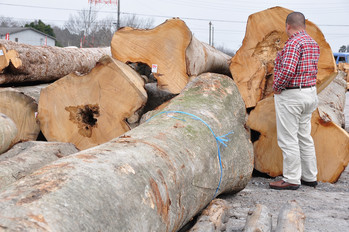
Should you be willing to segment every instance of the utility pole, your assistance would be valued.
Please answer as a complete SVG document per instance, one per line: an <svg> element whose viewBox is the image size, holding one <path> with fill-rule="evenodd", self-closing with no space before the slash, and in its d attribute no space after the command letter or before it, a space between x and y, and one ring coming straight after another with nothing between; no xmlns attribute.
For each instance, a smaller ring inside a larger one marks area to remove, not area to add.
<svg viewBox="0 0 349 232"><path fill-rule="evenodd" d="M214 27L212 27L212 42L211 46L214 47Z"/></svg>
<svg viewBox="0 0 349 232"><path fill-rule="evenodd" d="M212 23L210 20L209 25L209 45L211 45L211 38L212 34L211 31L212 27Z"/></svg>
<svg viewBox="0 0 349 232"><path fill-rule="evenodd" d="M117 31L120 27L120 0L117 0Z"/></svg>

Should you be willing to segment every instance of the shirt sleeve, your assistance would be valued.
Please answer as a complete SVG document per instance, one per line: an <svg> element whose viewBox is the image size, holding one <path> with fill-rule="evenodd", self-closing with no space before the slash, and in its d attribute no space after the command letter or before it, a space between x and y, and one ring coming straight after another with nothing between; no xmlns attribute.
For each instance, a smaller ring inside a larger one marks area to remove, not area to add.
<svg viewBox="0 0 349 232"><path fill-rule="evenodd" d="M278 57L275 73L275 78L273 86L274 91L280 92L281 90L285 89L292 78L295 75L298 62L299 62L300 56L301 54L300 47L294 44L287 44L284 48L283 55L282 57Z"/></svg>

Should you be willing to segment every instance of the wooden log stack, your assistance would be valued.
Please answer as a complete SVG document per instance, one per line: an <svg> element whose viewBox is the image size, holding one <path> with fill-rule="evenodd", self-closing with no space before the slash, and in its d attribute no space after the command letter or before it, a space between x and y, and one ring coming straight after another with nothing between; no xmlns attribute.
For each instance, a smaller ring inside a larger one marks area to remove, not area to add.
<svg viewBox="0 0 349 232"><path fill-rule="evenodd" d="M216 195L239 191L245 187L251 176L253 167L259 171L275 176L282 174L282 156L276 142L275 112L271 88L274 60L287 38L284 29L286 15L292 11L279 7L275 7L249 16L246 33L242 46L233 58L196 39L183 21L178 19L171 19L151 30L141 30L125 27L114 33L110 49L87 49L34 47L0 40L0 85L46 82L54 82L49 85L8 88L0 88L0 112L6 115L0 117L0 154L18 142L36 139L40 130L49 142L42 143L42 150L52 142L64 142L73 144L82 151L54 161L50 158L39 164L44 166L35 171L25 168L23 177L0 189L0 228L12 230L95 231L177 231L206 206ZM317 85L321 103L313 115L312 122L314 139L318 157L319 181L335 182L349 161L349 136L341 127L343 120L343 72L338 74L331 50L323 35L316 25L307 20L307 32L319 43L321 52ZM125 63L131 63L135 66L149 66L158 84L146 84L141 76ZM12 163L25 159L41 160L45 156L38 153L39 158L29 151ZM218 208L211 204L211 212L217 212L215 218L224 218L224 207ZM156 111L147 113L142 124L138 126L142 114L156 107ZM49 152L56 159L61 154L54 149ZM220 229L220 219L209 226ZM201 220L205 226L212 218L206 218ZM249 127L253 130L252 145ZM198 224L198 231L206 229Z"/></svg>
<svg viewBox="0 0 349 232"><path fill-rule="evenodd" d="M248 132L244 126L246 118L245 107L237 88L232 80L228 77L216 74L203 74L192 81L180 95L173 99L161 114L118 138L111 141L56 161L17 181L0 194L0 213L0 225L9 230L14 230L105 231L177 231L212 200L215 195L239 191L244 188L250 179L253 167L253 151ZM220 153L217 152L217 136L225 135L227 147L220 146ZM173 113L175 112L187 112L187 114Z"/></svg>

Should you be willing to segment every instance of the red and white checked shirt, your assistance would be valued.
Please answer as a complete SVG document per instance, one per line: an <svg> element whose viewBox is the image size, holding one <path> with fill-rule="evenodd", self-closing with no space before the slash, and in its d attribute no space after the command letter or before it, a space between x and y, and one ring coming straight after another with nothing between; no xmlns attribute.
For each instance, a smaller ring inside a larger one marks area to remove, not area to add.
<svg viewBox="0 0 349 232"><path fill-rule="evenodd" d="M318 70L318 62L320 54L320 50L318 44L303 30L297 32L290 37L286 43L282 51L278 53L277 57L275 61L273 90L277 92L281 92L283 90L288 87L311 86L316 85L316 77Z"/></svg>

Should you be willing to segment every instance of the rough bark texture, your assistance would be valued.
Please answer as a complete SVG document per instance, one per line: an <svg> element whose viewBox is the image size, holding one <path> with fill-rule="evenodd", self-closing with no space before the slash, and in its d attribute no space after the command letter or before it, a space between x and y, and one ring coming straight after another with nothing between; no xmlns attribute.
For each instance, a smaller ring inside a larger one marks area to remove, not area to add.
<svg viewBox="0 0 349 232"><path fill-rule="evenodd" d="M175 94L179 93L189 81L189 76L198 75L204 72L213 72L225 74L230 74L229 69L229 62L231 57L195 39L189 29L183 21L179 19L170 19L162 24L151 30L142 30L129 28L129 27L118 30L114 35L111 44L112 53L113 57L124 62L141 62L146 64L151 67L155 63L158 67L158 71L153 73L157 81L159 88Z"/></svg>
<svg viewBox="0 0 349 232"><path fill-rule="evenodd" d="M121 137L96 147L60 159L9 186L0 196L0 226L9 230L96 231L176 231L184 225L211 201L218 185L221 173L218 157L216 139L204 123L187 115L175 114L162 114L128 132ZM165 110L170 111L184 111L198 116L209 125L217 136L234 131L227 136L227 147L221 146L221 154L223 170L223 177L217 194L241 191L250 179L253 166L253 152L248 133L244 126L246 116L243 101L233 81L228 77L216 74L205 74L192 81L181 94L173 99Z"/></svg>
<svg viewBox="0 0 349 232"><path fill-rule="evenodd" d="M6 47L6 50L14 50L19 54L19 58L22 64L20 66L16 67L12 65L7 66L0 75L0 84L28 82L51 82L67 75L72 72L76 71L80 73L87 73L95 66L97 61L104 55L111 55L110 48L64 48L44 46L35 46L23 44L5 40L0 40L0 46Z"/></svg>
<svg viewBox="0 0 349 232"><path fill-rule="evenodd" d="M8 151L0 156L0 191L4 190L7 186L16 181L24 177L45 165L65 156L78 152L78 151L73 144L52 142L37 142L31 141L29 142L21 143L17 144Z"/></svg>
<svg viewBox="0 0 349 232"><path fill-rule="evenodd" d="M10 118L4 114L0 113L0 154L4 152L14 145L16 141L15 139L17 135L18 131L16 125L11 118Z"/></svg>
<svg viewBox="0 0 349 232"><path fill-rule="evenodd" d="M35 92L39 91L40 87L39 86L35 87L27 87L27 89L22 91L12 88L0 88L0 112L5 114L9 117L15 122L18 132L14 142L33 140L36 140L40 131L40 127L39 123L36 118L38 110L38 105L37 101L32 96L36 95L32 93L28 90L34 90L31 92Z"/></svg>
<svg viewBox="0 0 349 232"><path fill-rule="evenodd" d="M69 142L74 144L81 150L106 142L124 133L130 129L126 119L130 119L130 121L138 121L139 117L137 111L144 106L147 99L147 95L144 89L144 83L141 77L131 68L127 65L110 57L104 56L91 72L84 76L79 76L71 74L55 82L42 90L39 103L39 112L38 117L42 132L48 141L52 141Z"/></svg>
<svg viewBox="0 0 349 232"><path fill-rule="evenodd" d="M319 94L319 106L321 106L321 110L326 117L322 118L319 114L320 110L318 109L312 114L312 130L311 134L313 138L317 157L318 177L318 181L329 182L336 182L342 172L348 164L349 160L349 136L347 132L338 125L331 121L328 121L328 115L332 115L335 111L329 105L335 106L336 110L344 106L338 107L339 102L343 102L342 97L345 98L345 95L339 97L339 93L343 91L338 88L338 86L344 87L333 81L327 88ZM255 169L274 177L282 174L282 153L277 144L274 98L270 97L259 102L254 110L250 113L247 124L252 130L256 131L261 134L254 143L255 165ZM334 91L331 90L333 86L338 89ZM335 96L327 95L327 93L335 94ZM323 103L326 99L327 103ZM328 107L323 107L325 104ZM328 88L330 91L325 90Z"/></svg>
<svg viewBox="0 0 349 232"><path fill-rule="evenodd" d="M273 227L272 226L272 216L269 210L265 205L257 204L256 204L255 208L251 211L248 212L248 214L245 226L243 231L246 232L271 232Z"/></svg>
<svg viewBox="0 0 349 232"><path fill-rule="evenodd" d="M229 203L226 201L222 199L214 199L207 208L203 211L195 225L187 232L212 232L221 231L222 229L228 213L227 212L229 208Z"/></svg>
<svg viewBox="0 0 349 232"><path fill-rule="evenodd" d="M275 232L302 232L304 231L305 215L302 210L298 203L294 200L291 200L286 203L280 210L277 222L277 226L275 230Z"/></svg>
<svg viewBox="0 0 349 232"><path fill-rule="evenodd" d="M230 70L234 79L245 102L247 108L256 106L257 102L264 98L272 93L274 62L278 51L281 51L288 38L285 29L285 21L288 14L293 11L280 7L274 7L269 9L250 15L247 22L246 31L242 46L231 60ZM317 79L317 84L318 92L322 91L333 79L336 75L336 66L332 51L319 28L313 23L307 20L306 23L306 32L320 45L320 50L319 69Z"/></svg>

